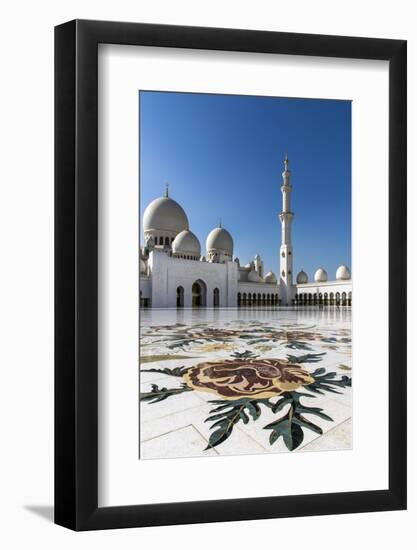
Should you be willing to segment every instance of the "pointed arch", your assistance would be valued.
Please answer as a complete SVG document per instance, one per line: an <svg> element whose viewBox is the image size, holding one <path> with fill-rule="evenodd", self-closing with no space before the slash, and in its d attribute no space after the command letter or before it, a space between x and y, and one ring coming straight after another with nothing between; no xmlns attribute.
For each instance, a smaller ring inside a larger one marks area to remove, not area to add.
<svg viewBox="0 0 417 550"><path fill-rule="evenodd" d="M193 283L192 288L192 307L205 307L207 303L207 287L204 281L199 279Z"/></svg>

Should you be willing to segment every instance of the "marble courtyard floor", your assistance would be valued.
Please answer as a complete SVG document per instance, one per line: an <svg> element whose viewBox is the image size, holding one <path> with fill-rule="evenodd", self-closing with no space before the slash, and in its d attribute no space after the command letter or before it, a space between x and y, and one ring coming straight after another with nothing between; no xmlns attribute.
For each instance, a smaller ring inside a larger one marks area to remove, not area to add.
<svg viewBox="0 0 417 550"><path fill-rule="evenodd" d="M140 367L140 458L145 459L333 450L350 449L352 444L352 413L351 312L349 307L297 308L197 309L141 310Z"/></svg>

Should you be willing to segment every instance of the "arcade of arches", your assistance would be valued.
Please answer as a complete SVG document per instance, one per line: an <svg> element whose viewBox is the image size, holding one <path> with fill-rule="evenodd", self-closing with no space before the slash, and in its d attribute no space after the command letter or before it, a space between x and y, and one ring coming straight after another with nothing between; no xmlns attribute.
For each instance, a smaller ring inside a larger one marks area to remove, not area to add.
<svg viewBox="0 0 417 550"><path fill-rule="evenodd" d="M192 285L191 290L192 302L192 307L219 307L220 303L220 292L218 287L214 288L212 292L211 300L209 296L208 298L207 287L203 280L196 280ZM176 290L176 305L178 309L184 307L184 286L178 286Z"/></svg>
<svg viewBox="0 0 417 550"><path fill-rule="evenodd" d="M335 292L329 293L304 293L296 295L292 305L297 306L315 306L319 305L328 306L352 306L352 292ZM274 293L238 293L238 307L256 305L280 305L280 300L278 294Z"/></svg>
<svg viewBox="0 0 417 550"><path fill-rule="evenodd" d="M294 305L307 306L325 305L334 306L332 305L341 306L352 306L352 293L350 290L349 292L311 293L300 293L295 296Z"/></svg>
<svg viewBox="0 0 417 550"><path fill-rule="evenodd" d="M302 293L296 295L293 304L295 306L352 306L352 291L348 292ZM207 288L205 284L202 280L196 280L192 286L192 307L220 307L220 291L217 287L212 291L211 300L207 295ZM278 293L238 293L237 298L237 307L270 305L277 306L281 305ZM183 286L178 286L176 290L176 306L180 308L184 307L184 290ZM149 307L148 299L143 299L141 292L140 301L142 307Z"/></svg>
<svg viewBox="0 0 417 550"><path fill-rule="evenodd" d="M237 301L238 307L244 306L259 305L280 305L278 293L238 293L237 297Z"/></svg>

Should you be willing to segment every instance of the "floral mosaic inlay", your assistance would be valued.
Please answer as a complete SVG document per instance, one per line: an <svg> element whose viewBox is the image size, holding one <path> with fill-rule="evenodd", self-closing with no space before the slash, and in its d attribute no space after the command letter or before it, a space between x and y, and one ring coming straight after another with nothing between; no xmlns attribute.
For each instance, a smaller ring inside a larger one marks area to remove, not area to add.
<svg viewBox="0 0 417 550"><path fill-rule="evenodd" d="M323 435L323 450L328 445L337 446L338 431L330 432L331 428L343 424L343 434L346 439L346 426L351 417L350 389L352 384L350 359L351 355L350 320L320 320L313 323L300 322L300 314L287 313L285 319L275 313L270 319L262 321L239 319L220 321L195 322L195 316L188 322L147 325L142 322L141 341L141 456L148 458L203 455L211 450L217 454L237 454L256 452L271 452L278 444L279 451L294 451L304 446L308 449L308 442ZM186 428L192 432L190 451L179 452L180 442L174 436L182 437ZM341 448L349 448L350 442L342 441Z"/></svg>
<svg viewBox="0 0 417 550"><path fill-rule="evenodd" d="M221 397L232 400L244 397L257 399L274 397L281 394L285 391L296 390L301 386L314 382L310 374L300 366L291 364L278 359L236 359L234 360L225 360L221 362L203 363L189 369L183 376L187 386L196 390L216 393Z"/></svg>

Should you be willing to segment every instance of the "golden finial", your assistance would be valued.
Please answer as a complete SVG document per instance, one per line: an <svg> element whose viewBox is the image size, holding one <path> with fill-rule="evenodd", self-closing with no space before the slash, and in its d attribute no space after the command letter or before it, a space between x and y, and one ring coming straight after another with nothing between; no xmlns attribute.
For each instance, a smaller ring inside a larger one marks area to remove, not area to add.
<svg viewBox="0 0 417 550"><path fill-rule="evenodd" d="M288 153L286 151L284 160L285 170L287 171L288 169L289 161L288 157Z"/></svg>
<svg viewBox="0 0 417 550"><path fill-rule="evenodd" d="M165 190L164 197L168 198L169 196L169 185L167 182L165 185Z"/></svg>

